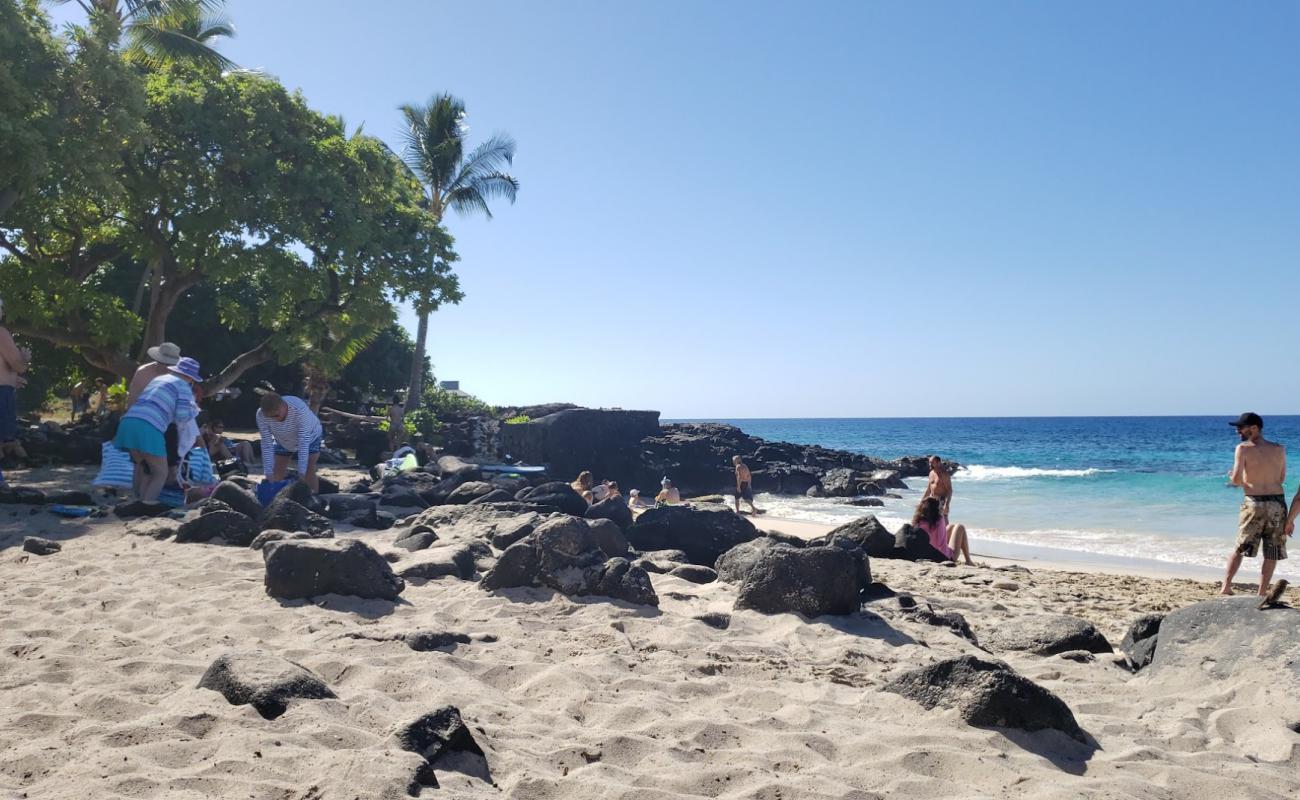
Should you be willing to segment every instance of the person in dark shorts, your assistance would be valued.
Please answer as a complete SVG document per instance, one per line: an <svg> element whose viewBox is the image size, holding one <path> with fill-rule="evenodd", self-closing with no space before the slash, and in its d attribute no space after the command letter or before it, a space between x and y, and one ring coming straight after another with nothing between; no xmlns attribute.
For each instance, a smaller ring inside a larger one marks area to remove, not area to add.
<svg viewBox="0 0 1300 800"><path fill-rule="evenodd" d="M1262 550L1263 559L1258 595L1266 598L1277 561L1286 559L1286 539L1294 526L1295 508L1288 517L1283 487L1286 475L1286 452L1285 447L1262 438L1264 422L1258 414L1247 412L1229 424L1236 428L1240 441L1236 449L1229 484L1243 489L1244 495L1240 511L1236 544L1228 562L1221 595L1233 595L1232 581L1244 557L1255 557Z"/></svg>
<svg viewBox="0 0 1300 800"><path fill-rule="evenodd" d="M740 513L740 504L743 499L749 506L752 514L762 514L763 512L754 505L752 485L752 473L741 457L737 454L732 460L735 472L736 486L736 492L735 507L736 513Z"/></svg>

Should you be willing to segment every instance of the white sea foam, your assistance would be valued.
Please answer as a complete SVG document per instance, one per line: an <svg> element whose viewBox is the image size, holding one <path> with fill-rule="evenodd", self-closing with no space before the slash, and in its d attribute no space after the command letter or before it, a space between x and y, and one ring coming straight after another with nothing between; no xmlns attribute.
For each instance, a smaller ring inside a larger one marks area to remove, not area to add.
<svg viewBox="0 0 1300 800"><path fill-rule="evenodd" d="M1115 470L1093 468L1079 469L1054 469L1013 467L997 467L974 464L962 468L953 476L956 481L987 481L1045 477L1054 478L1072 478L1085 477L1114 472Z"/></svg>

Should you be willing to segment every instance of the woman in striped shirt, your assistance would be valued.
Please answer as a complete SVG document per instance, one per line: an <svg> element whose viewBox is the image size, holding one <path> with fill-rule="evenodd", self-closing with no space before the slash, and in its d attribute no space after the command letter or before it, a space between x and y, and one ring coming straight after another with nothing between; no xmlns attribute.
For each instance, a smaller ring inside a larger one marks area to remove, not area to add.
<svg viewBox="0 0 1300 800"><path fill-rule="evenodd" d="M167 507L158 501L169 471L164 433L171 424L180 425L195 419L198 412L191 385L202 381L198 362L191 358L183 358L174 366L168 367L167 374L152 379L122 417L114 442L115 446L130 453L134 463L133 488L139 500L116 509L120 516L161 514Z"/></svg>

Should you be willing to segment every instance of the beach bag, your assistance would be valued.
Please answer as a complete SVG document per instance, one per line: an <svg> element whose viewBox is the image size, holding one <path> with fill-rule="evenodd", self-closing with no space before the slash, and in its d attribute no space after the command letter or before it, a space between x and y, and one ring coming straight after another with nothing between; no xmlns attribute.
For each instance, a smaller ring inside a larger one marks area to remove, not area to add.
<svg viewBox="0 0 1300 800"><path fill-rule="evenodd" d="M256 487L256 495L259 502L263 507L267 507L281 491L291 483L291 479L286 479L279 481L264 480Z"/></svg>
<svg viewBox="0 0 1300 800"><path fill-rule="evenodd" d="M116 448L110 441L102 443L101 452L101 470L92 481L92 487L98 488L133 489L134 471L134 465L128 452Z"/></svg>
<svg viewBox="0 0 1300 800"><path fill-rule="evenodd" d="M217 481L210 456L206 449L199 447L195 447L187 453L180 467L181 482L185 487L215 485Z"/></svg>

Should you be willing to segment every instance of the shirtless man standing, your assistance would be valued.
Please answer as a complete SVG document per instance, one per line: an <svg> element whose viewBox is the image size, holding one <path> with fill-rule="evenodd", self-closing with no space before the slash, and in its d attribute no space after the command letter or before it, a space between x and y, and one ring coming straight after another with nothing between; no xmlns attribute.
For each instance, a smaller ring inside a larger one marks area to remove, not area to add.
<svg viewBox="0 0 1300 800"><path fill-rule="evenodd" d="M1277 560L1286 559L1286 539L1294 525L1288 523L1287 506L1283 487L1286 471L1286 452L1283 446L1266 440L1262 437L1263 419L1253 412L1246 412L1230 424L1237 429L1241 442L1236 448L1233 466L1229 478L1230 485L1242 487L1245 495L1240 510L1237 544L1227 564L1226 574L1221 590L1221 595L1232 595L1232 581L1244 557L1255 557L1262 543L1263 557L1258 595L1266 597ZM1292 510L1291 517L1292 522L1297 511Z"/></svg>
<svg viewBox="0 0 1300 800"><path fill-rule="evenodd" d="M17 437L17 411L16 392L25 382L21 375L27 371L31 358L31 353L29 349L17 346L6 326L0 323L0 448L5 456L12 455L20 459L26 455ZM4 315L3 302L0 300L0 322ZM4 483L2 474L0 476L0 486Z"/></svg>
<svg viewBox="0 0 1300 800"><path fill-rule="evenodd" d="M933 497L940 501L942 515L946 520L949 516L952 493L952 486L951 477L943 466L942 461L937 455L932 455L928 460L930 471L928 483L922 500Z"/></svg>
<svg viewBox="0 0 1300 800"><path fill-rule="evenodd" d="M741 499L746 500L753 514L762 514L763 512L756 508L754 504L752 486L752 475L751 471L738 454L732 460L735 472L736 487L735 510L739 515Z"/></svg>

